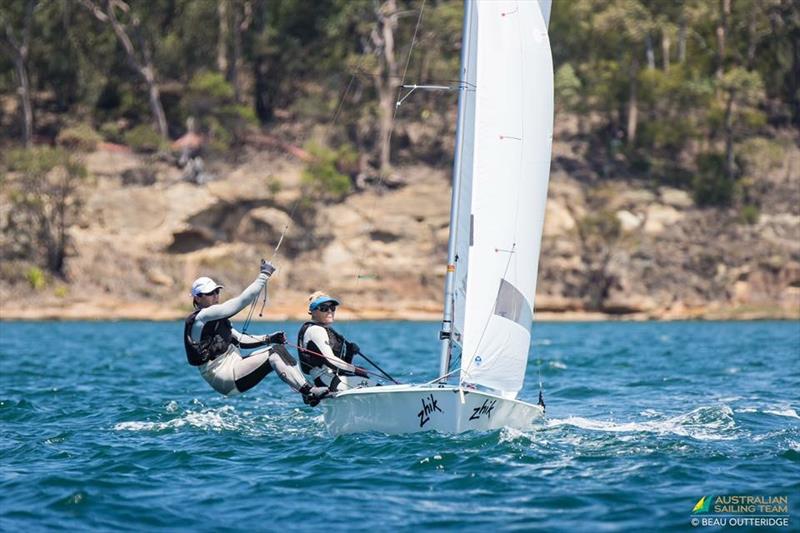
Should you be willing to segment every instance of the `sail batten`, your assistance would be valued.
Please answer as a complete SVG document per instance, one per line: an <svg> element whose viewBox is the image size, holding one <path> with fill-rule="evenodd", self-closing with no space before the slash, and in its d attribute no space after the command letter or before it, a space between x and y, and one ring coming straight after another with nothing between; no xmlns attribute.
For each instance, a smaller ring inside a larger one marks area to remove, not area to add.
<svg viewBox="0 0 800 533"><path fill-rule="evenodd" d="M473 50L465 70L465 82L472 88L465 99L460 182L457 192L458 200L453 328L454 340L462 351L460 381L488 387L512 398L522 386L526 368L549 172L553 117L553 83L552 62L545 20L538 2L492 0L474 2L470 27Z"/></svg>

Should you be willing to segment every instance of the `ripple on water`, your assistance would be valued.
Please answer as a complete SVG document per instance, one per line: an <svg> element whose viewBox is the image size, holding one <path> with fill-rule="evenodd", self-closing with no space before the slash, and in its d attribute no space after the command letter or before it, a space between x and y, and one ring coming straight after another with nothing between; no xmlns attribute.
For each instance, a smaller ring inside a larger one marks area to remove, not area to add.
<svg viewBox="0 0 800 533"><path fill-rule="evenodd" d="M651 530L654 523L666 529L683 530L701 489L759 490L773 495L791 492L800 477L800 429L795 391L800 389L800 334L782 323L536 324L533 358L521 397L535 397L541 367L551 417L532 429L444 435L429 433L395 436L376 434L327 436L320 412L303 405L273 374L256 389L233 399L215 396L195 370L186 366L177 323L2 324L25 334L0 335L0 455L0 530L233 530L240 526L315 530L372 529L482 531L491 530ZM392 374L434 378L437 323L347 323L347 331ZM262 329L296 331L298 324L270 324Z"/></svg>

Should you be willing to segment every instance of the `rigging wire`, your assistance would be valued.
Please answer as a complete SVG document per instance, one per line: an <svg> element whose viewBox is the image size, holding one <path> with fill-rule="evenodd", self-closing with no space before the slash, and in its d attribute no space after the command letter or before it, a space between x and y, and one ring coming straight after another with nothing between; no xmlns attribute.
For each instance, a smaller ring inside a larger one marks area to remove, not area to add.
<svg viewBox="0 0 800 533"><path fill-rule="evenodd" d="M351 88L356 77L357 72L361 67L364 60L364 56L362 56L355 68L346 87L339 100L339 104L330 122L329 127L333 128L336 124L341 112L345 100ZM293 203L289 213L288 220L284 227L272 254L270 261L271 263L275 259L294 219L294 215L299 204L303 200L301 194ZM243 327L243 333L245 333L251 322L254 311L261 293L261 291L252 304ZM263 288L263 300L259 313L259 317L263 317L263 311L268 301L268 289L266 283ZM311 134L306 133L306 137Z"/></svg>

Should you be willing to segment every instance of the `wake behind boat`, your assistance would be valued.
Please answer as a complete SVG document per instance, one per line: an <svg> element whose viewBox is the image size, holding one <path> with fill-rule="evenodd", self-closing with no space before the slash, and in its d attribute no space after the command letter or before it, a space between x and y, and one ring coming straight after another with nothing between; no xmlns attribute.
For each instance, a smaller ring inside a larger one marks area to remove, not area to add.
<svg viewBox="0 0 800 533"><path fill-rule="evenodd" d="M525 430L544 415L544 404L534 405L514 399L523 386L527 364L549 172L553 124L553 67L547 28L551 1L465 0L458 118L451 204L450 230L439 378L428 384L370 387L339 392L322 402L326 427L331 434L371 431L398 433L435 430L448 433L509 427ZM458 383L452 386L446 382L457 375Z"/></svg>

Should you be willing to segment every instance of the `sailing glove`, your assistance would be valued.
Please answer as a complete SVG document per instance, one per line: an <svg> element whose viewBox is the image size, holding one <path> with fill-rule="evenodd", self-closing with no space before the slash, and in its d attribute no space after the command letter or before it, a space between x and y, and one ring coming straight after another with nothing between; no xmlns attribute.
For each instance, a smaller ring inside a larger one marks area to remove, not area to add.
<svg viewBox="0 0 800 533"><path fill-rule="evenodd" d="M360 353L360 349L359 345L354 342L347 342L346 345L346 350L348 355L352 357L354 355Z"/></svg>
<svg viewBox="0 0 800 533"><path fill-rule="evenodd" d="M276 267L270 262L264 259L261 259L260 272L266 274L269 278L276 269Z"/></svg>
<svg viewBox="0 0 800 533"><path fill-rule="evenodd" d="M268 336L268 344L287 344L287 339L285 333L282 331L278 331Z"/></svg>
<svg viewBox="0 0 800 533"><path fill-rule="evenodd" d="M351 363L355 355L360 352L359 346L355 343L345 341L345 351L343 359L347 362Z"/></svg>

